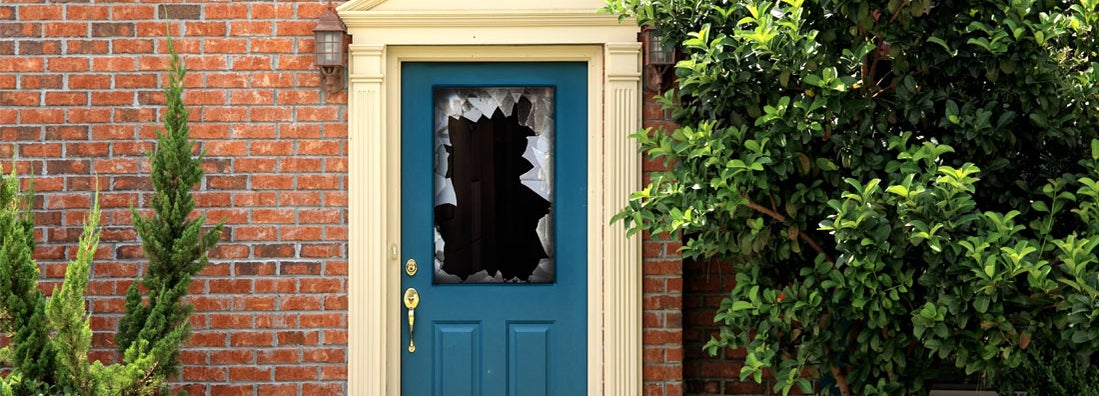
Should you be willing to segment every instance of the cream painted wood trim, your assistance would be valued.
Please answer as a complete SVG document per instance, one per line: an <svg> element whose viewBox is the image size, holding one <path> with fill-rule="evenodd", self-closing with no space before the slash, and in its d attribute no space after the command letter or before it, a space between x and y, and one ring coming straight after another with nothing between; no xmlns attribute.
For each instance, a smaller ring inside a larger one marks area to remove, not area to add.
<svg viewBox="0 0 1099 396"><path fill-rule="evenodd" d="M338 12L342 13L346 11L363 11L371 9L387 0L350 0L340 5L336 8Z"/></svg>
<svg viewBox="0 0 1099 396"><path fill-rule="evenodd" d="M349 139L349 240L349 336L350 340L348 370L353 373L363 373L363 381L349 380L349 393L355 395L389 395L386 378L393 377L387 357L390 328L377 324L387 322L397 311L390 306L378 303L387 300L387 296L397 293L392 283L386 281L388 264L397 258L396 245L389 243L392 228L376 226L386 224L399 227L399 221L393 222L389 213L394 205L399 209L399 196L393 197L377 187L389 184L392 172L385 165L389 163L385 128L385 96L384 73L385 47L374 45L352 45L350 51L354 67L349 80L348 106L351 110L349 118Z"/></svg>
<svg viewBox="0 0 1099 396"><path fill-rule="evenodd" d="M611 217L627 204L627 196L639 188L641 178L637 142L628 136L640 128L640 43L628 43L608 43L605 47L606 72L605 93L607 110L604 149L607 156L604 163L604 183L607 189L604 193L599 225L604 229L604 277L606 330L604 343L608 357L606 364L606 395L641 395L641 373L642 345L641 339L642 267L639 234L628 238L621 222L611 222Z"/></svg>
<svg viewBox="0 0 1099 396"><path fill-rule="evenodd" d="M373 28L396 27L417 27L421 28L458 27L466 28L471 27L524 27L536 24L542 27L578 27L603 26L620 27L617 15L596 13L591 10L560 10L540 11L518 10L477 11L461 10L446 10L433 12L415 11L347 11L340 14L345 23L355 23Z"/></svg>
<svg viewBox="0 0 1099 396"><path fill-rule="evenodd" d="M568 25L562 17L552 27L531 17L527 26L499 27L512 13L501 12L493 18L480 20L489 28L408 26L381 28L364 24L368 18L353 17L354 7L341 7L341 13L356 41L349 49L349 194L350 198L349 253L349 395L400 395L401 328L400 289L401 262L400 241L400 62L414 61L588 61L589 112L588 303L588 395L636 396L641 391L641 265L639 237L625 238L621 224L609 224L610 216L622 207L628 194L640 184L640 157L628 135L638 129L640 118L640 46L636 41L636 24L628 19L621 25ZM355 0L344 6L370 8L380 0ZM550 15L554 12L539 11L540 15Z"/></svg>

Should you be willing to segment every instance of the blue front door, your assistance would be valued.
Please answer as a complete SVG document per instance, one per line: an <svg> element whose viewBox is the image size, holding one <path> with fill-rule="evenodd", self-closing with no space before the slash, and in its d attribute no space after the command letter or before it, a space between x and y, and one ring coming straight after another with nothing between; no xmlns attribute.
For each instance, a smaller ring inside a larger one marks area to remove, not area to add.
<svg viewBox="0 0 1099 396"><path fill-rule="evenodd" d="M587 382L587 220L587 63L555 62L549 63L403 63L401 70L402 255L416 264L402 267L402 297L415 290L413 314L402 318L402 395L584 395Z"/></svg>

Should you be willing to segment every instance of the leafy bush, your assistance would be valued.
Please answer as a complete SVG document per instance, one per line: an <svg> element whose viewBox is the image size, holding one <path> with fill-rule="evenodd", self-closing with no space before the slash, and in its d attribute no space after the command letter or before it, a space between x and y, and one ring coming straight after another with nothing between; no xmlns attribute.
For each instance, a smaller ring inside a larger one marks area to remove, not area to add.
<svg viewBox="0 0 1099 396"><path fill-rule="evenodd" d="M940 361L994 381L1040 356L1095 351L1099 345L1099 182L1099 39L1099 0L934 1L930 0L734 0L715 2L672 0L608 1L608 11L634 16L679 47L683 57L675 67L679 85L659 98L682 126L672 131L640 131L635 137L650 157L669 163L670 171L653 173L650 185L631 195L629 204L618 216L632 232L683 234L685 258L729 260L737 267L736 285L715 316L722 330L706 347L712 353L726 347L745 348L747 354L740 378L761 381L766 369L774 375L776 390L814 391L813 378L832 377L839 394L924 394Z"/></svg>
<svg viewBox="0 0 1099 396"><path fill-rule="evenodd" d="M14 335L10 346L0 350L0 364L10 361L14 369L8 376L0 379L0 396L49 395L144 395L168 393L167 379L179 371L179 348L190 333L189 316L193 307L182 302L192 277L207 265L207 254L221 238L222 223L204 231L205 216L190 217L195 205L190 191L204 177L200 165L203 155L192 156L193 144L189 138L187 111L182 102L182 82L185 71L169 39L171 73L166 91L168 108L155 151L150 154L154 191L151 214L146 217L131 209L149 264L145 277L133 283L126 296L126 309L116 338L122 363L108 365L87 361L92 335L84 299L92 262L99 240L98 224L100 216L97 195L83 229L75 258L67 267L64 281L47 302L37 287L39 272L31 254L33 250L33 214L30 209L32 193L20 193L15 171L7 178L0 174L0 332ZM143 303L139 284L149 291L148 304Z"/></svg>

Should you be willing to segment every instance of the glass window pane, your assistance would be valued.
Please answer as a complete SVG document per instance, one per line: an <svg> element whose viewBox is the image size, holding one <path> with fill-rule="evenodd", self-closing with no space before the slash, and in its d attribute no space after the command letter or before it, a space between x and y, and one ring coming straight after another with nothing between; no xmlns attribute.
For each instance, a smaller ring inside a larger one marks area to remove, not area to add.
<svg viewBox="0 0 1099 396"><path fill-rule="evenodd" d="M553 167L554 93L552 87L513 87L463 88L437 88L434 93L435 257L435 283L554 283L553 236Z"/></svg>

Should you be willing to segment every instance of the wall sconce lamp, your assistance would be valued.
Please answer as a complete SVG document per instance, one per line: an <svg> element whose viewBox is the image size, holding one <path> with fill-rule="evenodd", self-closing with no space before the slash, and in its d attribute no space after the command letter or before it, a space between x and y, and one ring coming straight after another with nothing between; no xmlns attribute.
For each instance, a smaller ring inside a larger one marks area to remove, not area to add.
<svg viewBox="0 0 1099 396"><path fill-rule="evenodd" d="M344 45L347 28L333 8L330 0L326 14L321 15L317 24L313 31L315 35L315 64L319 67L321 75L321 85L325 92L334 93L343 89L343 71L346 54Z"/></svg>
<svg viewBox="0 0 1099 396"><path fill-rule="evenodd" d="M669 71L675 63L675 50L665 48L664 37L656 33L652 26L645 26L641 32L643 47L643 65L645 66L647 76L645 82L645 89L660 93L666 90L665 83L671 79L666 78Z"/></svg>

